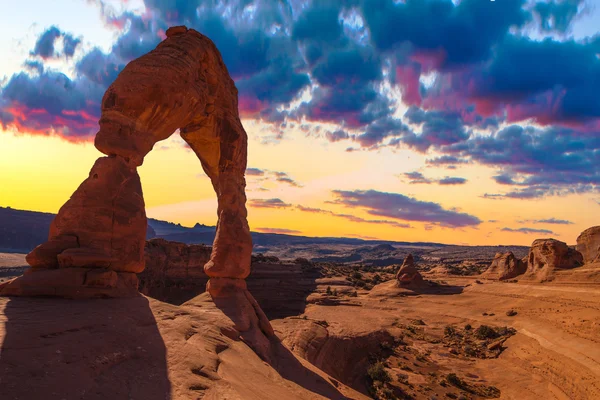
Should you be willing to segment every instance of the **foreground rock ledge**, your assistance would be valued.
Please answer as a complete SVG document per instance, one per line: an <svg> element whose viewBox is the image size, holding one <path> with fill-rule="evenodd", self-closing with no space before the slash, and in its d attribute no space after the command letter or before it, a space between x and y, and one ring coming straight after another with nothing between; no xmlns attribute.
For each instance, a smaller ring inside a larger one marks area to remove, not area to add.
<svg viewBox="0 0 600 400"><path fill-rule="evenodd" d="M267 364L240 340L243 335L232 320L215 305L208 294L203 294L181 306L175 306L142 296L122 299L90 299L73 301L56 298L0 298L0 339L2 343L0 362L0 377L3 399L63 399L67 400L134 399L154 400L205 399L363 399L367 398L338 382L304 360L297 358L278 342L271 343L271 364Z"/></svg>

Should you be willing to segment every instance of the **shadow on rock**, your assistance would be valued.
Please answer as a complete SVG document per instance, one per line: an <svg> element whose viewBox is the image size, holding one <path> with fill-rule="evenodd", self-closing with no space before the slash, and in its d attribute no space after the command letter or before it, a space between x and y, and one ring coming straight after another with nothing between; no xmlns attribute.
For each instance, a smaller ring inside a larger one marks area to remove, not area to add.
<svg viewBox="0 0 600 400"><path fill-rule="evenodd" d="M425 280L417 285L400 285L395 279L375 286L368 294L369 297L384 297L407 296L412 296L424 294L437 295L453 295L463 293L464 287L460 286L444 284Z"/></svg>
<svg viewBox="0 0 600 400"><path fill-rule="evenodd" d="M273 342L272 347L273 359L272 366L282 377L326 398L334 400L345 400L351 398L344 396L337 388L340 384L334 379L329 380L322 376L317 374L304 366L281 342Z"/></svg>
<svg viewBox="0 0 600 400"><path fill-rule="evenodd" d="M95 299L78 301L48 298L20 298L0 299L5 317L0 358L0 383L3 399L99 399L135 399L166 400L171 399L171 385L168 377L165 346L146 298L138 297L126 299Z"/></svg>

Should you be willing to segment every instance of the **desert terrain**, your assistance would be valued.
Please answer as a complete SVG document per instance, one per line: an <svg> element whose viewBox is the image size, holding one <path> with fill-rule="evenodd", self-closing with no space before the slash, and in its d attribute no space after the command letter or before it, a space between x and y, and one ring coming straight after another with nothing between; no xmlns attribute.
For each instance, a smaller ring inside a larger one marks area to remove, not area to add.
<svg viewBox="0 0 600 400"><path fill-rule="evenodd" d="M399 265L365 265L355 262L310 261L306 258L280 259L272 255L254 254L248 287L268 317L281 344L268 366L245 345L227 337L228 319L202 294L208 278L201 267L211 253L208 246L179 244L161 239L147 241L147 269L141 276L141 290L147 296L126 301L139 310L134 317L106 312L106 305L124 300L87 300L83 303L57 300L2 298L3 316L6 329L3 339L3 385L17 398L25 395L20 380L32 375L45 382L40 388L62 394L59 381L69 374L79 382L82 393L98 389L97 398L107 397L105 378L118 381L109 396L121 396L127 385L131 368L142 368L129 392L160 399L158 392L181 398L261 398L328 398L469 399L490 398L513 399L591 399L600 397L600 264L592 262L573 269L557 270L548 282L520 277L505 280L489 279L485 272L494 260L493 247L446 246L439 248L381 245L367 247L371 255L415 253L416 267L427 284L422 287L400 287L395 278ZM2 280L20 275L25 269L25 254L1 253ZM322 248L288 245L287 254L310 256ZM365 246L340 245L338 249L328 244L332 253L366 252ZM133 343L141 336L148 338L134 348L118 340L106 342L98 337L125 337ZM24 347L29 354L25 363L11 358ZM89 339L95 343L83 356L75 354ZM72 344L67 355L61 352L66 343ZM149 387L145 371L155 378ZM528 252L512 247L519 256ZM183 357L191 351L199 357ZM270 386L267 394L260 385Z"/></svg>

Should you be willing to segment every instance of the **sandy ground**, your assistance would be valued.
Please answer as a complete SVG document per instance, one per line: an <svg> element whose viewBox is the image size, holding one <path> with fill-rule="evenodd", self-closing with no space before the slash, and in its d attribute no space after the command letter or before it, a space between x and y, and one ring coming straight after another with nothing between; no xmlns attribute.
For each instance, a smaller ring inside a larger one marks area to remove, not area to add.
<svg viewBox="0 0 600 400"><path fill-rule="evenodd" d="M494 386L500 390L502 399L600 399L600 287L596 285L565 285L486 282L477 285L472 279L444 277L448 285L466 286L462 293L449 295L425 294L399 297L393 293L393 282L384 283L370 294L360 293L359 297L351 300L355 304L331 306L310 304L304 314L310 319L328 321L330 332L347 337L362 335L375 329L385 328L394 334L394 327L419 319L424 322L423 335L442 339L444 328L449 325L462 327L468 324L476 327L482 324L494 326L511 326L518 332L504 343L505 349L498 358L486 359L452 357L444 351L443 346L430 344L428 340L411 342L413 349L431 352L428 364L441 374L455 373L471 383ZM426 365L421 365L422 369L412 367L414 371L408 374L410 384L424 383L427 377L423 371ZM415 398L430 399L430 394L418 390L405 391ZM388 361L392 373L403 373L395 365L395 358L393 363ZM506 316L508 310L517 311L516 316Z"/></svg>
<svg viewBox="0 0 600 400"><path fill-rule="evenodd" d="M308 305L301 319L327 322L329 334L348 340L377 330L386 329L395 336L407 335L406 327L416 320L424 322L418 329L419 335L407 336L409 345L388 359L388 365L393 377L393 383L415 399L445 398L450 393L459 397L461 392L433 384L448 373L455 373L471 385L487 385L499 388L501 399L600 399L600 285L580 280L541 284L520 282L506 283L448 276L443 276L445 284L458 289L452 294L426 294L400 295L394 289L394 282L381 283L370 292L358 289L358 297L351 297L343 279L326 278L317 289L323 294L327 286L339 290L338 301ZM205 343L199 342L189 349L180 335L186 336L187 325L209 326L211 318L188 311L183 315L179 308L152 300L138 306L152 323L137 322L125 313L105 314L95 303L93 307L66 301L20 300L11 303L0 299L5 328L0 366L0 379L12 385L11 393L18 395L25 386L19 386L33 376L50 385L61 373L68 372L92 381L87 386L83 380L81 389L108 390L104 371L91 370L91 378L73 367L85 369L94 355L88 351L88 359L79 360L76 346L64 353L74 338L82 343L96 337L91 343L107 355L130 351L120 347L119 335L130 335L128 325L134 323L131 329L151 329L157 346L167 350L151 359L159 359L163 373L171 377L168 390L177 398L194 398L192 394L202 392L207 398L224 394L235 386L235 398L250 390L248 399L284 395L294 398L330 397L332 393L358 398L358 394L348 389L309 364L286 371L267 368L261 361L250 357L249 349L227 340L226 347L237 350L221 353L219 363L226 362L236 371L230 374L223 368L214 371L218 380L203 379L196 385L193 374L183 376L177 365L185 360L190 349L197 353ZM498 358L484 359L460 357L450 354L439 339L444 337L444 328L450 325L461 328L467 324L514 327L517 333L504 342L504 350ZM22 274L25 255L0 253L0 280ZM126 357L134 368L143 368L144 357L134 354ZM110 373L118 373L126 366L119 361L109 360ZM283 385L280 392L257 387L263 385ZM214 347L216 333L205 331L206 339ZM318 379L319 387L306 389L306 380ZM307 379L290 381L291 376L301 370ZM184 325L173 325L173 319L187 314ZM261 369L258 377L246 372L245 366ZM98 328L109 342L91 334ZM16 354L23 351L28 362L22 363ZM282 327L282 319L272 322L276 330ZM508 310L517 311L515 316L506 316ZM50 342L44 335L59 338ZM124 325L113 329L115 321ZM206 354L197 354L205 362ZM397 375L406 380L399 384ZM472 394L467 399L482 398ZM220 319L217 325L225 326Z"/></svg>

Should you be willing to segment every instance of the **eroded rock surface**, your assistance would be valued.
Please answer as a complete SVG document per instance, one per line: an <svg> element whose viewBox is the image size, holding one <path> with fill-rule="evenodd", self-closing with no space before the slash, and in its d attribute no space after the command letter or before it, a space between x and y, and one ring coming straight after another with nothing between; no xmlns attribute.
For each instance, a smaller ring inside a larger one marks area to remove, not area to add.
<svg viewBox="0 0 600 400"><path fill-rule="evenodd" d="M577 250L581 253L583 257L584 263L600 262L600 226L596 226L589 228L582 232L577 239Z"/></svg>
<svg viewBox="0 0 600 400"><path fill-rule="evenodd" d="M514 278L526 272L528 265L521 260L516 258L512 252L508 252L506 253L497 253L489 268L482 274L482 277L501 280L510 279Z"/></svg>
<svg viewBox="0 0 600 400"><path fill-rule="evenodd" d="M399 286L417 286L423 284L423 279L420 273L415 266L414 261L412 254L409 254L405 259L402 265L398 271L396 275L396 279Z"/></svg>
<svg viewBox="0 0 600 400"><path fill-rule="evenodd" d="M527 260L527 269L525 277L542 281L552 279L555 271L559 270L576 268L583 264L583 257L578 251L569 247L566 243L553 239L537 239L532 244Z"/></svg>

